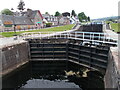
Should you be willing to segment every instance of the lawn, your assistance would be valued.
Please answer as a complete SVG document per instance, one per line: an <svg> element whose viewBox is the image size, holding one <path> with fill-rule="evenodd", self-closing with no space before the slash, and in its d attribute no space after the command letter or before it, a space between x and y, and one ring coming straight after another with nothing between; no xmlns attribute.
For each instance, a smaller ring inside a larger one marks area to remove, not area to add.
<svg viewBox="0 0 120 90"><path fill-rule="evenodd" d="M114 29L115 32L120 32L120 23L111 23L111 28Z"/></svg>
<svg viewBox="0 0 120 90"><path fill-rule="evenodd" d="M44 29L34 30L24 31L16 32L17 35L19 35L26 32L39 32L43 33L50 32L56 32L68 30L71 30L74 25L75 24L68 24L70 25L66 25L58 27L48 28ZM13 32L4 32L0 33L0 35L1 35L5 37L10 37L14 36L15 33Z"/></svg>

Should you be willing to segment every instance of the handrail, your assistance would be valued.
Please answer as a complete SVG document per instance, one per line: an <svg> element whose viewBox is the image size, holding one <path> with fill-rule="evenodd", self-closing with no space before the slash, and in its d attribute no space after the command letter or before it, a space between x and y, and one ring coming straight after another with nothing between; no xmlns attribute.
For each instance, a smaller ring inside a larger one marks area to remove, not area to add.
<svg viewBox="0 0 120 90"><path fill-rule="evenodd" d="M96 32L98 33L94 32L81 32L75 31L77 32L63 32L65 33L59 32L45 32L43 35L41 32L37 32L27 33L23 34L23 39L32 38L49 38L47 39L52 38L56 38L56 39L60 38L73 39L86 41L99 42L107 43L112 44L116 44L117 45L118 44L118 40L117 39L113 39L113 38L109 36L108 37L106 33L103 33L99 32L101 33Z"/></svg>

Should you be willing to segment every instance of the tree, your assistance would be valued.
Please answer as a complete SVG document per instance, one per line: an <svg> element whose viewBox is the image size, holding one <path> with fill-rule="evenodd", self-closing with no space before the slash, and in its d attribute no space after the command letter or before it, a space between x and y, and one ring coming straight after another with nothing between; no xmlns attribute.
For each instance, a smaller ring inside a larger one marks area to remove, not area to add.
<svg viewBox="0 0 120 90"><path fill-rule="evenodd" d="M83 20L87 21L88 19L88 17L84 14L86 13L82 12L78 14L79 21L82 22Z"/></svg>
<svg viewBox="0 0 120 90"><path fill-rule="evenodd" d="M71 15L75 17L76 15L75 11L73 9Z"/></svg>
<svg viewBox="0 0 120 90"><path fill-rule="evenodd" d="M109 21L115 21L111 18L109 19L107 20Z"/></svg>
<svg viewBox="0 0 120 90"><path fill-rule="evenodd" d="M90 21L90 17L88 15L88 21Z"/></svg>
<svg viewBox="0 0 120 90"><path fill-rule="evenodd" d="M57 11L56 13L55 11L55 16L60 16L61 14Z"/></svg>
<svg viewBox="0 0 120 90"><path fill-rule="evenodd" d="M25 8L24 9L25 4L23 0L20 0L18 7L18 11L19 10L22 12Z"/></svg>
<svg viewBox="0 0 120 90"><path fill-rule="evenodd" d="M47 12L45 12L45 14L50 14Z"/></svg>
<svg viewBox="0 0 120 90"><path fill-rule="evenodd" d="M1 14L12 15L13 15L13 12L12 11L8 9L5 9L1 11Z"/></svg>

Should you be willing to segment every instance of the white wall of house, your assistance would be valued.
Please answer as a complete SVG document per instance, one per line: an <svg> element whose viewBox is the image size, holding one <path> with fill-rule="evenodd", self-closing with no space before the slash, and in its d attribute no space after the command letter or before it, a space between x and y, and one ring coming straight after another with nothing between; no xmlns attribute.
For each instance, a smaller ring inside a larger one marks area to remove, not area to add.
<svg viewBox="0 0 120 90"><path fill-rule="evenodd" d="M45 20L43 20L47 23L52 23L53 27L54 26L58 25L58 18L54 16L47 14L43 14L43 16Z"/></svg>
<svg viewBox="0 0 120 90"><path fill-rule="evenodd" d="M78 19L73 16L71 18L70 16L71 24L75 24L79 22L79 19Z"/></svg>

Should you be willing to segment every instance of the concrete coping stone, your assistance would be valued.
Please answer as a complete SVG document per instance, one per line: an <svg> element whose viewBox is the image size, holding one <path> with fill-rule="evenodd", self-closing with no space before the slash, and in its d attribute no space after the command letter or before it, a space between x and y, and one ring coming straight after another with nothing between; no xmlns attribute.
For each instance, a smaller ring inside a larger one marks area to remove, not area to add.
<svg viewBox="0 0 120 90"><path fill-rule="evenodd" d="M7 39L5 44L4 42L6 41L3 41L3 44L1 39L0 43L1 41L0 48L0 49L11 46L23 43L24 43L28 42L24 40L18 40L20 39L16 40L13 39L12 41L8 42L7 43ZM4 38L3 40L5 40Z"/></svg>

